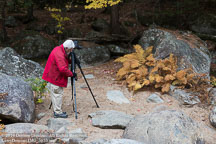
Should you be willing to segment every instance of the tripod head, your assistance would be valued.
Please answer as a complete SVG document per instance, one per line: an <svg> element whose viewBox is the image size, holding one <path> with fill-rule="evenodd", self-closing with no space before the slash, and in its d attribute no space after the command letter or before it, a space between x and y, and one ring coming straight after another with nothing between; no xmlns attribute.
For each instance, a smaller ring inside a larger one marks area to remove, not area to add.
<svg viewBox="0 0 216 144"><path fill-rule="evenodd" d="M78 41L73 41L75 46L74 50L75 49L82 49L83 47L78 44Z"/></svg>

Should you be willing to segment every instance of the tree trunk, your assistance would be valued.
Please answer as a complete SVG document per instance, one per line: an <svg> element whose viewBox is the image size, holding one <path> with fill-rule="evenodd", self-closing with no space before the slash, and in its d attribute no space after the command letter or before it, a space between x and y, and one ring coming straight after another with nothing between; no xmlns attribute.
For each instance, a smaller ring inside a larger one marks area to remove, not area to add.
<svg viewBox="0 0 216 144"><path fill-rule="evenodd" d="M0 20L2 23L2 25L3 39L1 40L5 41L7 38L7 32L5 26L5 12L6 0L0 0Z"/></svg>
<svg viewBox="0 0 216 144"><path fill-rule="evenodd" d="M111 27L111 34L120 34L121 31L120 30L119 15L119 6L118 5L118 4L111 7L111 17L110 21Z"/></svg>
<svg viewBox="0 0 216 144"><path fill-rule="evenodd" d="M32 4L28 7L27 12L26 18L24 22L25 23L32 22L30 21L34 20L33 11L33 7L34 5L32 1Z"/></svg>

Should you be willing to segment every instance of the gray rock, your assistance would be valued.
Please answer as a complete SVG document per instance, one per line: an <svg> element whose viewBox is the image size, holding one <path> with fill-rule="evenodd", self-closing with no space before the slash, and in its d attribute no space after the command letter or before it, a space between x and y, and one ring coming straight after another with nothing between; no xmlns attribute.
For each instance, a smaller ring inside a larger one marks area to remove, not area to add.
<svg viewBox="0 0 216 144"><path fill-rule="evenodd" d="M121 91L117 90L110 90L112 91L108 91L106 95L109 100L114 101L114 102L120 104L125 103L129 104L127 103L131 103L130 102L124 95Z"/></svg>
<svg viewBox="0 0 216 144"><path fill-rule="evenodd" d="M108 32L110 27L109 26L109 25L106 20L102 19L103 18L98 18L97 20L92 23L92 27L95 31L104 32Z"/></svg>
<svg viewBox="0 0 216 144"><path fill-rule="evenodd" d="M85 134L81 128L80 128L73 130L69 131L69 138L77 141L81 141L86 139L88 137L87 134Z"/></svg>
<svg viewBox="0 0 216 144"><path fill-rule="evenodd" d="M153 53L155 58L158 59L163 59L168 57L171 53L177 56L177 60L178 70L179 70L192 67L193 70L197 73L204 73L208 75L209 75L210 69L210 64L211 60L210 58L210 54L208 50L205 46L205 43L200 40L199 42L197 41L196 45L197 46L192 48L189 43L185 42L187 41L177 39L176 36L166 31L158 29L152 29L144 31L144 32L140 40L139 39L139 44L145 49L150 46L153 46Z"/></svg>
<svg viewBox="0 0 216 144"><path fill-rule="evenodd" d="M18 25L16 19L12 16L8 16L8 17L5 21L5 26L9 27L13 28L11 27L16 27Z"/></svg>
<svg viewBox="0 0 216 144"><path fill-rule="evenodd" d="M123 48L116 45L109 45L107 46L112 56L113 55L119 55L117 56L122 55L128 54L133 52L131 51L133 50Z"/></svg>
<svg viewBox="0 0 216 144"><path fill-rule="evenodd" d="M197 33L200 33L212 35L216 35L216 16L212 14L202 14L204 15L200 15L193 23L192 25L191 23L191 30Z"/></svg>
<svg viewBox="0 0 216 144"><path fill-rule="evenodd" d="M103 63L108 61L109 59L110 61L110 53L108 49L109 48L107 48L103 46L95 46L97 47L92 47L84 48L79 50L75 49L75 52L78 59L80 60L81 64L87 65L91 65Z"/></svg>
<svg viewBox="0 0 216 144"><path fill-rule="evenodd" d="M0 108L0 112L1 118L8 119L6 120L17 122L33 122L35 118L34 114L35 110L34 97L33 92L29 84L22 79L17 77L10 76L3 74L0 73L0 93L6 93L8 94L4 98L0 100L2 106Z"/></svg>
<svg viewBox="0 0 216 144"><path fill-rule="evenodd" d="M212 105L216 105L216 88L212 88L211 90L210 88L209 95L210 100L211 98L211 103Z"/></svg>
<svg viewBox="0 0 216 144"><path fill-rule="evenodd" d="M41 77L44 70L39 64L30 60L27 60L23 58L18 54L11 48L8 47L1 50L0 51L0 72L11 76L16 76L24 78L24 79L37 77Z"/></svg>
<svg viewBox="0 0 216 144"><path fill-rule="evenodd" d="M133 120L131 120L124 132L123 134L123 138L131 139L150 144L166 144L170 143L175 144L185 144L204 143L208 141L210 139L207 134L203 130L202 132L201 126L181 111L170 110L166 110L164 111L156 112L143 115L136 116ZM212 136L216 134L214 131L211 137Z"/></svg>
<svg viewBox="0 0 216 144"><path fill-rule="evenodd" d="M0 137L0 144L5 144L1 136Z"/></svg>
<svg viewBox="0 0 216 144"><path fill-rule="evenodd" d="M100 111L93 113L89 114L89 118L90 116L92 119L92 125L96 127L102 128L106 129L104 128L112 129L110 128L117 129L125 129L125 128L129 122L133 117L132 115L128 115L122 112L114 111L115 110L112 110L108 111Z"/></svg>
<svg viewBox="0 0 216 144"><path fill-rule="evenodd" d="M56 46L54 41L47 38L43 36L38 32L34 31L27 30L23 31L19 34L18 35L14 40L14 44L12 46L17 52L18 53L23 56L23 58L33 59L34 58L39 58L48 57L53 48Z"/></svg>
<svg viewBox="0 0 216 144"><path fill-rule="evenodd" d="M147 99L147 103L148 102L151 103L149 102L156 103L163 103L164 102L163 99L161 99L159 95L155 93L151 94Z"/></svg>
<svg viewBox="0 0 216 144"><path fill-rule="evenodd" d="M103 139L99 139L91 142L90 144L103 144L108 140L101 138Z"/></svg>
<svg viewBox="0 0 216 144"><path fill-rule="evenodd" d="M37 120L39 120L45 116L47 114L45 113L40 113L36 116Z"/></svg>
<svg viewBox="0 0 216 144"><path fill-rule="evenodd" d="M72 125L72 123L67 120L63 118L51 118L47 120L47 124L49 128L54 130L56 132L57 131L62 127L66 127L70 125Z"/></svg>
<svg viewBox="0 0 216 144"><path fill-rule="evenodd" d="M153 108L152 112L161 112L159 111L169 110L169 107L164 105L158 105L160 106L155 106L157 107Z"/></svg>
<svg viewBox="0 0 216 144"><path fill-rule="evenodd" d="M216 107L214 107L211 112L209 116L209 119L212 126L216 128Z"/></svg>
<svg viewBox="0 0 216 144"><path fill-rule="evenodd" d="M36 133L34 134L39 134L40 132L46 134L46 132L49 132L50 130L47 126L43 125L34 124L30 123L13 123L15 124L11 124L5 125L5 127L4 132L9 133L22 133L31 134Z"/></svg>
<svg viewBox="0 0 216 144"><path fill-rule="evenodd" d="M5 132L7 136L8 133L10 138L21 140L20 139L24 142L27 143L33 142L37 143L43 141L49 142L51 138L52 140L53 138L50 134L51 131L50 130L47 126L34 124L28 123L16 123L14 124L10 124L5 126L4 132Z"/></svg>
<svg viewBox="0 0 216 144"><path fill-rule="evenodd" d="M94 79L95 78L93 74L88 74L84 76L87 78L85 79Z"/></svg>
<svg viewBox="0 0 216 144"><path fill-rule="evenodd" d="M199 97L197 96L198 94L196 96L196 93L186 92L186 91L181 89L177 89L176 87L171 85L170 88L169 94L173 97L177 99L181 104L190 105L194 105L200 103Z"/></svg>
<svg viewBox="0 0 216 144"><path fill-rule="evenodd" d="M145 144L143 142L139 142L134 140L128 139L112 139L110 140L105 142L104 144Z"/></svg>

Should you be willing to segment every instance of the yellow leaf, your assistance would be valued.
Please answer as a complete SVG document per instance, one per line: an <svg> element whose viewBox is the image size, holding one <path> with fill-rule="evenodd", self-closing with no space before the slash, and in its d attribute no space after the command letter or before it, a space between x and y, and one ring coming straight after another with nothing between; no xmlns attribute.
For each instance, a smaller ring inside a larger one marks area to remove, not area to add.
<svg viewBox="0 0 216 144"><path fill-rule="evenodd" d="M151 47L146 48L145 52L143 56L145 58L151 54L152 54L153 46L149 46Z"/></svg>
<svg viewBox="0 0 216 144"><path fill-rule="evenodd" d="M169 74L165 76L165 81L168 81L176 79L175 78L173 75Z"/></svg>
<svg viewBox="0 0 216 144"><path fill-rule="evenodd" d="M169 92L170 88L170 83L166 83L162 86L162 90L160 91L165 92Z"/></svg>
<svg viewBox="0 0 216 144"><path fill-rule="evenodd" d="M125 70L129 70L131 66L131 63L129 61L125 61L123 64L123 66Z"/></svg>
<svg viewBox="0 0 216 144"><path fill-rule="evenodd" d="M180 85L181 83L181 81L177 80L176 80L172 82L172 85Z"/></svg>
<svg viewBox="0 0 216 144"><path fill-rule="evenodd" d="M120 80L124 78L125 76L129 71L123 67L124 68L119 69L119 71L117 73L117 79Z"/></svg>
<svg viewBox="0 0 216 144"><path fill-rule="evenodd" d="M128 54L124 56L124 58L131 59L138 59L135 53L131 53L133 54Z"/></svg>
<svg viewBox="0 0 216 144"><path fill-rule="evenodd" d="M136 81L131 82L133 83L128 84L128 87L131 88L135 86L136 85Z"/></svg>
<svg viewBox="0 0 216 144"><path fill-rule="evenodd" d="M136 77L136 75L135 74L131 74L126 78L126 82L129 84L133 83L135 81Z"/></svg>
<svg viewBox="0 0 216 144"><path fill-rule="evenodd" d="M152 84L154 82L155 78L155 76L153 75L149 75L149 80Z"/></svg>
<svg viewBox="0 0 216 144"><path fill-rule="evenodd" d="M131 62L131 67L132 69L137 68L141 65L138 60L134 60L132 61Z"/></svg>
<svg viewBox="0 0 216 144"><path fill-rule="evenodd" d="M113 62L121 62L122 63L128 60L128 59L124 57L120 57L114 60L116 61Z"/></svg>
<svg viewBox="0 0 216 144"><path fill-rule="evenodd" d="M142 88L142 86L138 81L135 85L133 90L136 91L141 88Z"/></svg>
<svg viewBox="0 0 216 144"><path fill-rule="evenodd" d="M162 83L156 83L155 86L155 88L158 88L162 86L164 84Z"/></svg>
<svg viewBox="0 0 216 144"><path fill-rule="evenodd" d="M146 86L150 84L150 81L146 79L144 79L144 83L143 81L142 86L145 86L146 84Z"/></svg>
<svg viewBox="0 0 216 144"><path fill-rule="evenodd" d="M158 83L163 81L163 77L157 74L156 73L155 78L156 82Z"/></svg>
<svg viewBox="0 0 216 144"><path fill-rule="evenodd" d="M181 70L176 73L176 77L178 80L182 80L185 76L186 74L185 70Z"/></svg>

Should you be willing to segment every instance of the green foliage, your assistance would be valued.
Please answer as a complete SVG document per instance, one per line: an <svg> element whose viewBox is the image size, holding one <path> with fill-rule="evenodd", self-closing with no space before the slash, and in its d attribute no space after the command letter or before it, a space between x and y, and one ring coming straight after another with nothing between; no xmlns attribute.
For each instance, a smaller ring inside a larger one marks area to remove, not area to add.
<svg viewBox="0 0 216 144"><path fill-rule="evenodd" d="M45 94L47 82L40 78L30 78L32 79L28 79L25 81L29 82L31 87L34 92L34 96L36 100L36 103L41 103L44 101L41 99L44 95L45 97Z"/></svg>

